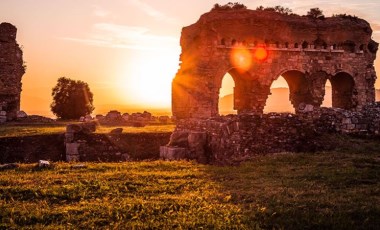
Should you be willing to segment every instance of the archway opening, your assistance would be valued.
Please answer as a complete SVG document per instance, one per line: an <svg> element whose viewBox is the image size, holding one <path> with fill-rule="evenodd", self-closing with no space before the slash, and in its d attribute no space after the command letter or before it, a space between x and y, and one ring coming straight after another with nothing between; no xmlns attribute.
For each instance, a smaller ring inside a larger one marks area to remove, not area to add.
<svg viewBox="0 0 380 230"><path fill-rule="evenodd" d="M288 84L289 88L289 98L291 102L291 103L295 109L297 111L301 103L306 104L313 104L313 98L309 90L309 84L306 78L305 74L300 71L295 70L291 70L283 73L282 75Z"/></svg>
<svg viewBox="0 0 380 230"><path fill-rule="evenodd" d="M352 101L354 90L354 81L351 75L342 71L331 78L332 96L332 107L337 108L348 109L352 109L354 105L353 104L353 99Z"/></svg>
<svg viewBox="0 0 380 230"><path fill-rule="evenodd" d="M291 113L295 113L295 110L290 100L290 94L289 87L287 82L283 76L281 76L272 82L270 89L270 93L266 101L266 104L264 108L264 113L276 112L281 113L286 112Z"/></svg>
<svg viewBox="0 0 380 230"><path fill-rule="evenodd" d="M330 80L327 79L325 84L324 95L323 101L321 106L324 107L331 108L332 106L332 86Z"/></svg>
<svg viewBox="0 0 380 230"><path fill-rule="evenodd" d="M234 94L234 90L235 84L234 80L230 74L231 73L226 73L223 78L220 90L219 91L218 111L220 115L237 114L237 112L234 107L234 101L235 99Z"/></svg>

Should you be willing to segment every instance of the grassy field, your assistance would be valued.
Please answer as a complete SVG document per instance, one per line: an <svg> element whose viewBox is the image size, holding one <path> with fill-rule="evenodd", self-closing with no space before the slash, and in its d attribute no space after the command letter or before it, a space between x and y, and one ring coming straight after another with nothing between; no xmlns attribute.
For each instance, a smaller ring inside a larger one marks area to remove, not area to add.
<svg viewBox="0 0 380 230"><path fill-rule="evenodd" d="M47 135L52 134L61 133L65 132L66 128L67 122L59 122L52 124L27 124L29 125L10 124L0 125L0 137L15 137L24 136L43 135ZM119 126L98 126L96 132L97 133L109 133L112 129L119 128L119 127L123 128L123 132L132 133L141 133L145 132L150 133L155 133L172 132L176 126L173 124L169 124L167 125L150 125L143 127Z"/></svg>
<svg viewBox="0 0 380 230"><path fill-rule="evenodd" d="M0 229L89 229L93 228L114 229L171 229L175 228L184 229L372 229L378 229L380 222L380 143L359 140L355 149L342 149L336 152L327 152L296 154L281 154L258 157L239 166L223 167L196 164L192 162L165 162L161 161L122 163L85 163L88 168L76 169L66 163L57 163L53 169L38 170L32 165L22 165L17 169L0 172Z"/></svg>

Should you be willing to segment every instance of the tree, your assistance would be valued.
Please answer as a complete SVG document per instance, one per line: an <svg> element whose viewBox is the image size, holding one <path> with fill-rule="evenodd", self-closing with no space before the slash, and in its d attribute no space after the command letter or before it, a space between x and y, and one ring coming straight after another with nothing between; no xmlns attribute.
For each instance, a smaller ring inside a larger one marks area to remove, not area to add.
<svg viewBox="0 0 380 230"><path fill-rule="evenodd" d="M318 8L311 8L310 11L307 12L307 16L313 18L324 18L323 11Z"/></svg>
<svg viewBox="0 0 380 230"><path fill-rule="evenodd" d="M59 78L56 86L52 89L52 93L53 101L51 105L51 110L58 118L65 119L77 119L83 116L91 114L94 109L93 104L93 95L87 83L77 80L77 81L64 77Z"/></svg>

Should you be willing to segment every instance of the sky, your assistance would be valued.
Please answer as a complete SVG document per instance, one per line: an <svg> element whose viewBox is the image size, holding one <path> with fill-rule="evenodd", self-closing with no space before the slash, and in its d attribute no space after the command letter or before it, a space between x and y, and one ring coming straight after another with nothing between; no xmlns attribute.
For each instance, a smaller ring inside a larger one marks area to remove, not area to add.
<svg viewBox="0 0 380 230"><path fill-rule="evenodd" d="M179 57L181 50L179 42L182 27L195 23L203 13L208 12L215 3L224 4L229 1L194 0L190 1L172 0L29 0L0 0L0 22L10 22L18 28L17 40L23 50L27 69L22 81L21 109L29 113L50 116L51 90L55 85L58 78L63 76L87 82L94 96L95 113L104 113L104 109L118 109L126 113L128 108L155 109L166 108L169 112L171 103L171 82L179 66ZM290 1L278 0L261 1L243 0L239 1L252 10L261 5L266 7L279 5L292 9L294 13L305 15L310 8L320 7L325 16L344 13L358 16L368 21L372 25L374 41L380 41L380 0L294 0ZM376 60L375 67L380 72L380 61ZM380 88L379 79L376 83L376 88ZM220 93L229 94L228 90Z"/></svg>

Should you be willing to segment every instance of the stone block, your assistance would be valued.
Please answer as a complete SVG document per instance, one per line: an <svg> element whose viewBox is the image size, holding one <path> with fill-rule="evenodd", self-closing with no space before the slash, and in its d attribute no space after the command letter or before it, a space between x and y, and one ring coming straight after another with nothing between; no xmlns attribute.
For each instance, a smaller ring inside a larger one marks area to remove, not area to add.
<svg viewBox="0 0 380 230"><path fill-rule="evenodd" d="M7 117L5 116L0 116L0 124L3 123L5 123L7 121Z"/></svg>
<svg viewBox="0 0 380 230"><path fill-rule="evenodd" d="M188 145L188 140L189 132L185 131L179 131L177 130L173 132L170 138L170 141L168 145L170 146L187 147Z"/></svg>
<svg viewBox="0 0 380 230"><path fill-rule="evenodd" d="M78 151L80 144L78 143L66 143L66 161L68 162L75 161L79 161L79 151Z"/></svg>
<svg viewBox="0 0 380 230"><path fill-rule="evenodd" d="M39 168L47 168L51 167L51 163L49 161L43 160L39 160L38 165Z"/></svg>
<svg viewBox="0 0 380 230"><path fill-rule="evenodd" d="M80 156L78 155L66 155L66 161L69 162L79 162L80 160Z"/></svg>
<svg viewBox="0 0 380 230"><path fill-rule="evenodd" d="M21 118L27 118L27 114L23 111L18 111L17 114L17 118L21 119L19 118L23 119Z"/></svg>
<svg viewBox="0 0 380 230"><path fill-rule="evenodd" d="M188 150L185 148L177 147L165 146L161 146L160 149L160 158L166 160L175 160L186 159L187 154Z"/></svg>

